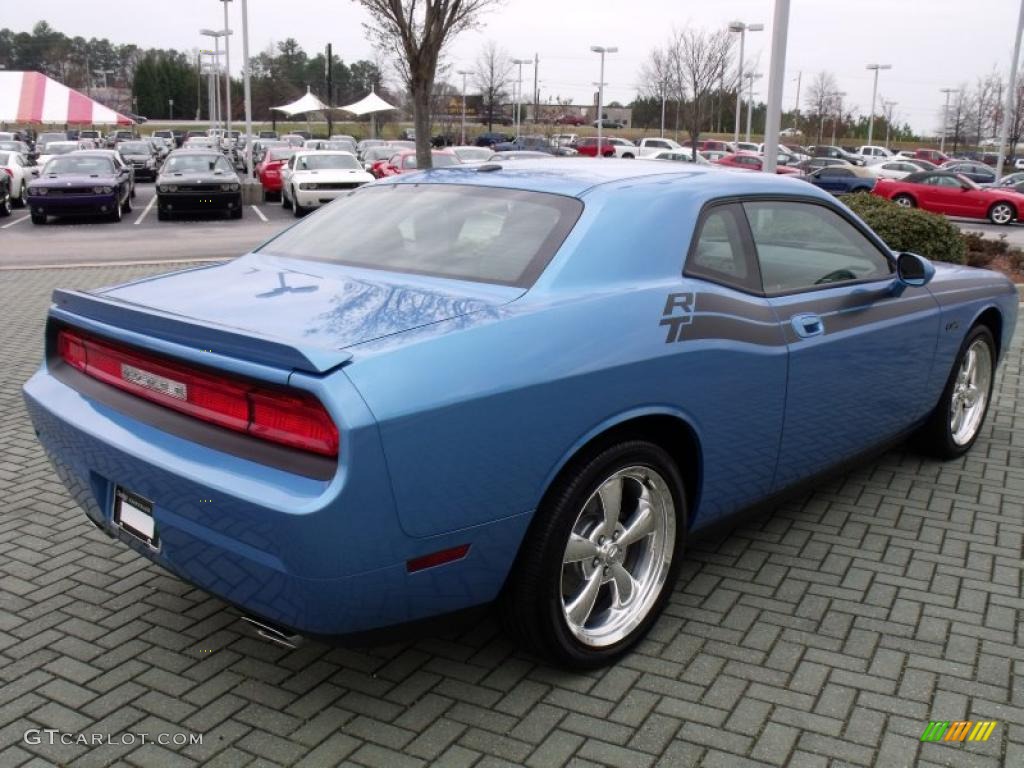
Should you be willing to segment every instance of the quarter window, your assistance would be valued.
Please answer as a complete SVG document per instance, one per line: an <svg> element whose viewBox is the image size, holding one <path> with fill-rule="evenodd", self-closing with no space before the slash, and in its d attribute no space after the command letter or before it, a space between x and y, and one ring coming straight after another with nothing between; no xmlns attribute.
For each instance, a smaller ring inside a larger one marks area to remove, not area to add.
<svg viewBox="0 0 1024 768"><path fill-rule="evenodd" d="M711 208L701 221L687 263L686 274L707 279L748 290L753 287L756 291L756 276L752 274L751 264L747 257L748 249L744 247L744 226L742 209L736 205L721 205Z"/></svg>
<svg viewBox="0 0 1024 768"><path fill-rule="evenodd" d="M792 202L752 202L743 204L757 252L765 292L771 294L804 290L836 283L884 278L891 274L890 262L875 246L854 227L832 210L820 205Z"/></svg>

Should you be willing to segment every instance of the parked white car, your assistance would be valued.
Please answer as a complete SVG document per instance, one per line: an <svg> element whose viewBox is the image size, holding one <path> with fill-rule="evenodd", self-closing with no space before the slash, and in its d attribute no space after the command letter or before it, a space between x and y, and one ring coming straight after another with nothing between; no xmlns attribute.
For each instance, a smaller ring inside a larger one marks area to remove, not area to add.
<svg viewBox="0 0 1024 768"><path fill-rule="evenodd" d="M653 156L666 151L681 152L687 149L673 140L661 137L654 137L652 138L644 138L639 141L636 146L637 150L637 157L644 157Z"/></svg>
<svg viewBox="0 0 1024 768"><path fill-rule="evenodd" d="M302 151L295 152L282 170L282 207L292 208L296 217L302 216L306 211L326 204L360 186L373 181L374 177L364 170L353 153L341 151Z"/></svg>
<svg viewBox="0 0 1024 768"><path fill-rule="evenodd" d="M712 166L712 163L707 160L699 151L694 161L692 150L688 149L680 149L678 150L663 150L659 151L654 154L642 155L637 159L683 162L705 166Z"/></svg>
<svg viewBox="0 0 1024 768"><path fill-rule="evenodd" d="M602 137L604 141L611 145L615 152L615 156L619 158L635 159L639 153L638 147L632 142L626 139L614 137Z"/></svg>
<svg viewBox="0 0 1024 768"><path fill-rule="evenodd" d="M864 145L856 148L855 154L863 157L866 165L884 162L892 157L892 153L887 149L883 147L870 145Z"/></svg>
<svg viewBox="0 0 1024 768"><path fill-rule="evenodd" d="M64 154L68 154L77 150L84 148L78 141L50 141L39 148L39 154L35 161L41 170L52 157Z"/></svg>
<svg viewBox="0 0 1024 768"><path fill-rule="evenodd" d="M902 179L911 174L921 171L920 167L899 157L894 157L887 161L868 165L866 169L869 173L877 178L895 179L896 180Z"/></svg>
<svg viewBox="0 0 1024 768"><path fill-rule="evenodd" d="M14 151L0 151L0 171L5 172L11 177L11 203L17 207L24 207L26 203L27 189L32 179L39 175L39 168L31 166L22 154Z"/></svg>
<svg viewBox="0 0 1024 768"><path fill-rule="evenodd" d="M555 134L551 136L551 143L556 146L569 147L575 143L579 138L577 134L573 133L569 133L565 134Z"/></svg>

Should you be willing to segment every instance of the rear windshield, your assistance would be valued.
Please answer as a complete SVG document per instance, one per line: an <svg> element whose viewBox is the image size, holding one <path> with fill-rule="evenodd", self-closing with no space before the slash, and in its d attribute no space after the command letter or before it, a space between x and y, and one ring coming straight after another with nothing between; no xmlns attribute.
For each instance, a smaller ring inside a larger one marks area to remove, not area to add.
<svg viewBox="0 0 1024 768"><path fill-rule="evenodd" d="M448 184L391 184L361 189L331 204L306 220L295 225L258 250L271 255L328 262L352 266L522 287L531 286L573 227L583 208L579 200L555 194Z"/></svg>
<svg viewBox="0 0 1024 768"><path fill-rule="evenodd" d="M308 154L298 157L296 164L296 170L322 170L341 169L362 170L362 167L353 155L331 154Z"/></svg>

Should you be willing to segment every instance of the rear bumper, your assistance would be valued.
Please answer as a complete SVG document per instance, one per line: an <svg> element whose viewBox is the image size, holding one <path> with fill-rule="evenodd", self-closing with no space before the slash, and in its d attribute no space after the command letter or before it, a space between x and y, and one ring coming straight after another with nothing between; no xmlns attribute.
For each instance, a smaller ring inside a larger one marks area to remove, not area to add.
<svg viewBox="0 0 1024 768"><path fill-rule="evenodd" d="M260 177L260 181L263 187L265 192L274 193L279 193L282 189L282 180L280 176L272 177L264 175Z"/></svg>
<svg viewBox="0 0 1024 768"><path fill-rule="evenodd" d="M94 524L149 559L250 614L302 634L340 636L373 631L454 612L492 601L502 586L528 522L527 514L431 538L411 538L402 532L393 505L376 427L358 413L358 395L344 377L344 406L356 413L355 423L343 424L343 454L349 458L330 482L306 478L215 451L134 420L80 394L43 369L25 384L24 397L36 433L64 484ZM114 487L121 486L152 501L160 543L156 551L113 523ZM463 560L409 574L407 559L467 543L471 547Z"/></svg>

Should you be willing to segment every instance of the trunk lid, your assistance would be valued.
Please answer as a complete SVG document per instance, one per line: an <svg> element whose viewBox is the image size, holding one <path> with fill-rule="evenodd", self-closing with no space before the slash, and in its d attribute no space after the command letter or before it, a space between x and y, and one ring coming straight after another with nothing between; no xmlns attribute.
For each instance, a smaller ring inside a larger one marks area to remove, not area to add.
<svg viewBox="0 0 1024 768"><path fill-rule="evenodd" d="M54 291L55 317L72 321L79 316L199 349L215 348L227 355L276 366L323 373L351 359L350 346L503 305L521 296L525 289L249 254L227 263L177 272L90 292Z"/></svg>

